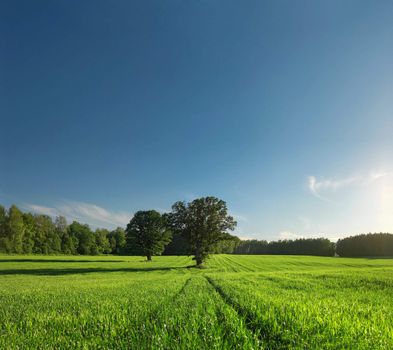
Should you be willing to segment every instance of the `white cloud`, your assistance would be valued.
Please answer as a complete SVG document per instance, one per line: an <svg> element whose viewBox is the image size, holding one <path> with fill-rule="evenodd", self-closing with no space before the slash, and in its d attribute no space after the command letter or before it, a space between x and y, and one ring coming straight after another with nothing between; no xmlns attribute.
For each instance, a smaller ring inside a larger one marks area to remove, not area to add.
<svg viewBox="0 0 393 350"><path fill-rule="evenodd" d="M385 172L372 172L369 177L371 182L372 181L377 180L390 174L387 173Z"/></svg>
<svg viewBox="0 0 393 350"><path fill-rule="evenodd" d="M125 212L113 212L94 204L74 201L66 201L54 207L46 207L34 204L27 204L26 207L36 213L48 215L53 217L61 215L66 217L68 221L77 220L83 223L86 223L95 227L105 227L112 228L118 226L126 226L132 216L132 214Z"/></svg>
<svg viewBox="0 0 393 350"><path fill-rule="evenodd" d="M386 168L384 169L376 169L357 174L357 177L337 178L326 180L310 176L308 179L308 188L311 194L326 201L331 202L330 198L335 200L335 205L326 210L322 211L318 208L310 208L310 212L305 215L310 220L303 220L303 215L298 222L302 225L295 226L296 230L306 234L306 238L311 236L311 234L320 233L318 236L323 236L335 240L340 237L367 232L391 232L393 227L393 170ZM345 188L345 193L338 193Z"/></svg>
<svg viewBox="0 0 393 350"><path fill-rule="evenodd" d="M317 180L317 178L313 176L309 176L308 181L308 187L312 194L321 199L327 199L322 197L320 193L326 191L335 191L341 188L349 185L353 183L359 179L358 177L352 177L341 179L327 179Z"/></svg>
<svg viewBox="0 0 393 350"><path fill-rule="evenodd" d="M308 176L308 187L311 193L315 196L325 201L329 201L325 196L326 193L333 192L345 187L356 184L359 185L363 185L363 186L387 176L390 173L384 172L377 172L373 171L368 175L355 176L339 179L335 178L323 179L318 180L315 176Z"/></svg>
<svg viewBox="0 0 393 350"><path fill-rule="evenodd" d="M339 190L339 189L350 185L354 183L360 179L359 177L350 177L342 179L325 179L319 180L314 176L308 176L308 188L312 194L316 197L325 201L330 202L330 200L323 195L325 193Z"/></svg>
<svg viewBox="0 0 393 350"><path fill-rule="evenodd" d="M35 213L47 215L52 217L60 215L59 214L59 212L54 208L48 207L32 204L27 204L22 207L24 207L32 211Z"/></svg>

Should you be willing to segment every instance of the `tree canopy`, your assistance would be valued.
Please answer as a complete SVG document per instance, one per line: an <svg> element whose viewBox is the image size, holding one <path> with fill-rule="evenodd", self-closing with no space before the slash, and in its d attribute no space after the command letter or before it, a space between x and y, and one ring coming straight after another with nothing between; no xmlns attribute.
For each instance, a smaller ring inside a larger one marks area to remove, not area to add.
<svg viewBox="0 0 393 350"><path fill-rule="evenodd" d="M355 236L348 237L338 240L336 247L336 251L339 256L346 257L374 256L393 256L393 234L385 233L370 233L368 234L363 234Z"/></svg>
<svg viewBox="0 0 393 350"><path fill-rule="evenodd" d="M234 238L226 231L233 230L236 226L236 222L232 216L228 215L226 203L222 200L215 197L204 197L195 200L189 203L181 202L176 202L172 207L172 211L168 216L168 221L172 230L186 238L197 266L201 266L209 254L213 253L218 244L223 241L231 240Z"/></svg>
<svg viewBox="0 0 393 350"><path fill-rule="evenodd" d="M8 210L0 204L0 253L21 254L62 254L77 255L122 254L153 256L161 254L168 255L193 255L198 267L202 264L210 254L228 253L226 254L267 254L333 256L335 254L345 257L376 256L393 256L393 234L386 233L364 234L340 239L336 244L325 238L315 238L273 241L259 240L241 240L237 237L229 234L228 231L233 230L237 222L227 213L226 202L213 197L195 199L192 203L176 202L172 207L172 212L162 215L154 210L137 212L127 227L127 233L121 226L113 230L98 227L94 232L89 225L73 221L69 226L65 217L61 216L54 218L44 215L23 212L13 204Z"/></svg>
<svg viewBox="0 0 393 350"><path fill-rule="evenodd" d="M308 239L300 238L302 239L273 241L269 242L262 240L246 240L239 242L234 251L235 254L263 254L296 255L332 256L334 255L334 243L325 238L306 238Z"/></svg>
<svg viewBox="0 0 393 350"><path fill-rule="evenodd" d="M123 228L118 228L113 231L109 231L106 229L97 229L94 233L89 226L75 221L70 225L68 225L66 219L61 216L56 217L54 221L50 216L28 213L23 213L14 204L7 210L0 204L0 252L4 253L21 254L70 254L74 255L79 254L83 255L87 254L91 255L102 254L119 254L124 252L125 242L125 234Z"/></svg>
<svg viewBox="0 0 393 350"><path fill-rule="evenodd" d="M138 211L131 220L126 229L127 237L127 245L130 249L135 248L141 252L147 259L149 261L151 260L153 255L161 255L166 245L170 242L172 234L167 225L164 217L158 212L154 210L149 210L147 211Z"/></svg>

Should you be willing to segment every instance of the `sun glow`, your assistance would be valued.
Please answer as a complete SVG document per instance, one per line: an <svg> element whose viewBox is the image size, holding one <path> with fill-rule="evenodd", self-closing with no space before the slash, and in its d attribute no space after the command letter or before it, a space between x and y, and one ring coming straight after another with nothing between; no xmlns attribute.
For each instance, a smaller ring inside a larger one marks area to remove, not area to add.
<svg viewBox="0 0 393 350"><path fill-rule="evenodd" d="M392 179L387 179L388 181L383 181L379 187L378 192L379 201L378 224L382 227L386 227L391 232L393 232L393 183Z"/></svg>
<svg viewBox="0 0 393 350"><path fill-rule="evenodd" d="M362 216L359 221L367 221L367 227L374 232L393 232L393 175L390 173L383 176L374 177L374 179L364 186L362 196L362 208L358 215Z"/></svg>

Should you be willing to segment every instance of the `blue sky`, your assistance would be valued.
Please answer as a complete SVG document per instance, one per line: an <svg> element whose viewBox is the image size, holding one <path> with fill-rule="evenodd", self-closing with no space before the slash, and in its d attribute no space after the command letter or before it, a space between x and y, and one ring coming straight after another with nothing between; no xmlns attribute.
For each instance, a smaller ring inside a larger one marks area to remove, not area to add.
<svg viewBox="0 0 393 350"><path fill-rule="evenodd" d="M231 213L238 219L238 236L268 239L326 236L333 239L356 233L393 230L393 1L175 1L67 1L3 1L1 5L0 76L0 202L7 206L14 203L27 210L54 215L61 214L100 227L124 226L137 209L169 210L172 203L212 194L226 200Z"/></svg>

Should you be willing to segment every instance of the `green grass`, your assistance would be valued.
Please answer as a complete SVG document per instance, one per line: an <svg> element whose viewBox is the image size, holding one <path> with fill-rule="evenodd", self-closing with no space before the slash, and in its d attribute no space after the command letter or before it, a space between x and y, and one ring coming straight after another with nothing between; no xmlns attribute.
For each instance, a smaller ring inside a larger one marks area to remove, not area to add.
<svg viewBox="0 0 393 350"><path fill-rule="evenodd" d="M203 270L188 267L194 263L187 257L155 257L151 264L137 257L0 256L0 349L244 349L393 349L393 259L353 259L283 256L250 256L218 255L211 258Z"/></svg>

